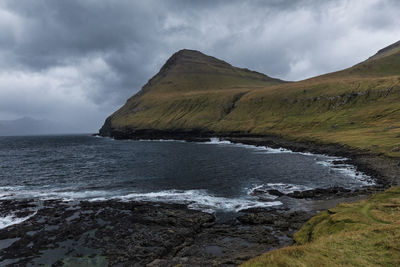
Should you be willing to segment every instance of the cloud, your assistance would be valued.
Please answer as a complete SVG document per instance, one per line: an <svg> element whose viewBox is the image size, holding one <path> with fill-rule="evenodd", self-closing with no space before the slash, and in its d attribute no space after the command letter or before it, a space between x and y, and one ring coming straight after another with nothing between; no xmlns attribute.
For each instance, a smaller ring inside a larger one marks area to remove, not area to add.
<svg viewBox="0 0 400 267"><path fill-rule="evenodd" d="M10 71L0 73L0 114L13 115L11 118L22 117L27 115L39 118L45 118L53 121L67 124L73 126L74 131L80 131L84 132L97 127L99 121L103 119L109 113L113 111L107 108L101 111L94 101L88 101L88 93L93 98L98 92L96 89L100 79L93 78L103 73L107 73L106 66L101 59L91 60L92 61L83 60L79 65L54 67L40 72ZM0 119L9 119L3 115ZM88 88L88 90L82 90L82 88Z"/></svg>
<svg viewBox="0 0 400 267"><path fill-rule="evenodd" d="M240 0L230 1L195 1L181 0L165 1L157 0L137 1L123 0L83 1L23 0L19 1L5 0L0 3L0 118L30 116L68 122L74 122L84 130L95 131L102 123L105 117L120 106L156 73L171 54L182 48L196 49L220 58L237 66L250 68L272 76L290 80L298 80L351 66L369 57L381 48L398 40L400 35L399 1L391 0L336 0L326 1L308 0L286 1L281 0L261 1Z"/></svg>

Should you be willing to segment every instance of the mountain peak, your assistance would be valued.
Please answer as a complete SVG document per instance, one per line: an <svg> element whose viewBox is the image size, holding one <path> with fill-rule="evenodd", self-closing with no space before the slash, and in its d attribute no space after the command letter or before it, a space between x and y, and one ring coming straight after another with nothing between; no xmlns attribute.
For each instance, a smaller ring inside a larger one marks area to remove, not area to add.
<svg viewBox="0 0 400 267"><path fill-rule="evenodd" d="M264 74L246 69L235 67L224 61L208 55L196 50L182 49L172 55L162 67L158 73L149 80L138 94L140 95L150 91L177 91L210 90L237 87L259 87L273 85L285 82L284 81L270 77Z"/></svg>
<svg viewBox="0 0 400 267"><path fill-rule="evenodd" d="M180 66L181 72L184 68L188 68L194 71L194 70L201 71L202 67L208 66L225 67L232 67L231 65L223 61L210 56L206 55L199 51L195 50L186 49L182 49L172 55L166 62L161 69L160 72L165 72L172 69L175 66Z"/></svg>
<svg viewBox="0 0 400 267"><path fill-rule="evenodd" d="M206 55L201 52L197 50L188 49L184 48L186 49L182 49L176 52L174 55L181 56L189 55L206 56Z"/></svg>

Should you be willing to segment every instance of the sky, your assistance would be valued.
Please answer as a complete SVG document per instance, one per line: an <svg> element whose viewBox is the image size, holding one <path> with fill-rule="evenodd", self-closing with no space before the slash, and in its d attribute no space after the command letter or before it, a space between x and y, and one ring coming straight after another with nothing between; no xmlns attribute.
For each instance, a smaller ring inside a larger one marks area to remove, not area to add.
<svg viewBox="0 0 400 267"><path fill-rule="evenodd" d="M147 82L173 53L183 48L194 49L226 61L235 66L249 68L277 78L295 81L349 67L366 59L382 48L400 40L400 1L394 0L251 0L156 0L100 0L18 0L0 0L0 120L15 119L26 116L54 121L71 127L73 132L97 132L107 117L121 106Z"/></svg>

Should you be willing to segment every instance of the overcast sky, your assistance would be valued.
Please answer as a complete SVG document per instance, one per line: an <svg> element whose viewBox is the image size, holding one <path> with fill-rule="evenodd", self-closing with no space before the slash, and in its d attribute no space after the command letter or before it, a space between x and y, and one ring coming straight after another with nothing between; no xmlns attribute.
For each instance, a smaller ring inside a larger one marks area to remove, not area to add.
<svg viewBox="0 0 400 267"><path fill-rule="evenodd" d="M370 0L308 0L233 1L147 0L143 1L123 0L58 0L0 0L0 119L13 119L25 116L56 121L74 125L84 132L96 132L105 118L118 108L157 72L172 53L184 48L195 49L224 60L236 66L244 67L286 80L299 80L348 67L368 58L381 48L400 40L400 1Z"/></svg>

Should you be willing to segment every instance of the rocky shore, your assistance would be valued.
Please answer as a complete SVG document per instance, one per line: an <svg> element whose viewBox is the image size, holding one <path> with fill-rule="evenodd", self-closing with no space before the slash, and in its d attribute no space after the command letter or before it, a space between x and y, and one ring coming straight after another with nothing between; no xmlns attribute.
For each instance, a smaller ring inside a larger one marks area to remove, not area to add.
<svg viewBox="0 0 400 267"><path fill-rule="evenodd" d="M253 208L230 214L212 214L189 209L185 205L158 203L134 202L123 202L114 200L91 202L87 201L67 202L59 200L0 200L0 217L8 217L16 223L0 230L0 266L150 266L235 266L251 258L273 249L293 244L293 234L299 230L303 224L320 211L330 208L343 201L354 201L365 197L366 195L350 198L298 199L285 195L278 197L283 205L266 208Z"/></svg>
<svg viewBox="0 0 400 267"><path fill-rule="evenodd" d="M57 200L0 200L0 214L2 218L9 216L14 221L23 221L0 229L0 266L35 266L40 265L57 266L177 266L234 266L272 249L293 244L293 234L299 230L303 224L320 211L330 208L343 201L355 201L366 197L366 195L349 198L329 198L316 200L310 199L297 199L283 194L278 198L284 205L267 208L255 208L244 210L234 214L211 214L189 209L184 205L159 203L107 201L90 202L86 201L68 202Z"/></svg>
<svg viewBox="0 0 400 267"><path fill-rule="evenodd" d="M272 249L292 244L292 235L317 211L293 210L285 206L266 209L252 209L241 211L235 216L220 220L211 214L188 209L184 205L110 201L96 202L65 202L57 200L38 201L34 200L0 200L1 215L14 214L14 219L30 217L21 223L12 225L0 230L0 266L36 266L41 264L56 266L70 265L91 266L175 266L179 264L183 266L235 266L250 258Z"/></svg>
<svg viewBox="0 0 400 267"><path fill-rule="evenodd" d="M0 217L19 222L0 229L0 266L31 266L44 265L61 266L65 265L84 266L235 266L251 258L273 249L293 244L293 235L307 221L319 211L331 208L341 202L362 199L391 185L398 184L399 160L371 154L336 145L323 146L313 143L297 143L274 137L255 137L233 135L219 137L232 142L266 146L274 148L283 147L296 151L328 154L347 158L346 163L356 165L357 169L373 177L378 182L375 186L352 190L340 187L324 188L286 193L275 190L259 188L253 191L253 195L264 201L271 201L262 197L266 194L275 196L283 205L266 208L255 208L241 211L234 214L211 214L189 209L185 205L138 202L123 202L114 200L91 202L86 201L74 202L67 202L59 200L40 200L34 199L16 200L0 200ZM200 135L145 133L134 135L115 135L114 138L151 139L183 139L189 141L208 141L211 134Z"/></svg>

